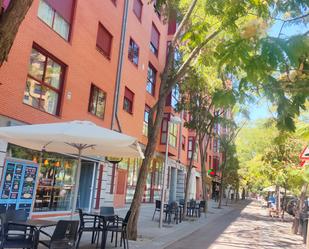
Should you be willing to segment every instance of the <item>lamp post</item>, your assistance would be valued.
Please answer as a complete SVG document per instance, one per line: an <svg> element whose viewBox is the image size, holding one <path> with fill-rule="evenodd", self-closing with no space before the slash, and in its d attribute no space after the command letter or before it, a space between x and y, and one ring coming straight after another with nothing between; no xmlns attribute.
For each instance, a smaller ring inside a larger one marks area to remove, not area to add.
<svg viewBox="0 0 309 249"><path fill-rule="evenodd" d="M170 126L171 122L173 124L181 124L182 120L181 121L180 117L175 116L171 116L169 121L168 122L166 143L165 160L162 177L163 177L161 193L161 202L160 213L159 228L162 228L163 223L163 219L164 203L166 192L166 176L168 168L167 164L168 162L168 150L169 142Z"/></svg>

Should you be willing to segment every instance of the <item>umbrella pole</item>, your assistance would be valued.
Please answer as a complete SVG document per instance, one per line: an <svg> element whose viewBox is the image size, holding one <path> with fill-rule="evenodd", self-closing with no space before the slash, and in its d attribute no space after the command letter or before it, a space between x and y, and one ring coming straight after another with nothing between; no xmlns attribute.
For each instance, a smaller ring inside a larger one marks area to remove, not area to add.
<svg viewBox="0 0 309 249"><path fill-rule="evenodd" d="M81 156L82 148L80 147L78 147L78 160L76 176L75 181L75 188L74 192L72 205L71 210L71 217L72 217L76 209L77 203L78 193L79 189L79 185L81 170Z"/></svg>

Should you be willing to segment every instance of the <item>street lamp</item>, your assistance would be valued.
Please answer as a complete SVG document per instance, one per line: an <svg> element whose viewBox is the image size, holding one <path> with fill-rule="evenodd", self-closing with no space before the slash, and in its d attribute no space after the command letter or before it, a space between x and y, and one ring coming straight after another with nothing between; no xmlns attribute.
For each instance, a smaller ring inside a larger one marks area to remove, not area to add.
<svg viewBox="0 0 309 249"><path fill-rule="evenodd" d="M160 213L159 228L162 228L163 221L163 217L164 201L166 193L166 174L167 174L166 170L168 169L167 165L168 161L168 150L169 142L170 126L171 122L173 124L181 124L182 122L181 118L176 116L171 116L169 121L168 122L167 126L168 125L166 142L165 161L163 171L163 177L161 193L161 202Z"/></svg>

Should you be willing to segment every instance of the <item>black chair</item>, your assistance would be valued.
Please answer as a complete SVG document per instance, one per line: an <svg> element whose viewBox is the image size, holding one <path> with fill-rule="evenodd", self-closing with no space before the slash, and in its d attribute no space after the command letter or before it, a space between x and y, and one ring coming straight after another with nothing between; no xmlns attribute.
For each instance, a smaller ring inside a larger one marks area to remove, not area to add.
<svg viewBox="0 0 309 249"><path fill-rule="evenodd" d="M7 209L6 206L1 205L0 208L0 214L5 213L6 213Z"/></svg>
<svg viewBox="0 0 309 249"><path fill-rule="evenodd" d="M112 218L115 214L114 209L114 207L108 206L104 206L100 207L100 214L105 215L110 215Z"/></svg>
<svg viewBox="0 0 309 249"><path fill-rule="evenodd" d="M100 214L105 215L105 219L106 222L108 227L115 226L119 226L116 224L120 222L122 218L119 217L115 215L114 208L115 207L107 206L102 206L104 207L100 207ZM113 242L114 234L113 230L112 232L111 238L111 242ZM117 246L117 242L118 236L116 232L116 239L115 243ZM106 216L110 215L110 217L106 217ZM102 225L101 227L103 228Z"/></svg>
<svg viewBox="0 0 309 249"><path fill-rule="evenodd" d="M167 220L170 225L172 219L172 215L174 215L174 221L175 221L177 225L179 221L180 223L181 221L181 211L180 207L179 207L177 202L171 202L165 209L164 211L165 215L165 223Z"/></svg>
<svg viewBox="0 0 309 249"><path fill-rule="evenodd" d="M99 237L100 228L98 224L99 220L98 222L95 217L87 215L88 214L83 213L82 209L78 209L80 221L80 224L78 232L78 236L77 249L79 244L83 233L86 232L92 232L92 236L91 243L93 244Z"/></svg>
<svg viewBox="0 0 309 249"><path fill-rule="evenodd" d="M201 216L201 210L203 210L203 212L206 212L206 201L200 201L200 203L198 205L198 214L200 218Z"/></svg>
<svg viewBox="0 0 309 249"><path fill-rule="evenodd" d="M28 216L26 210L21 209L19 210L12 209L8 209L5 214L6 216L7 221L26 221ZM15 225L9 224L9 230L19 231L26 232L27 228L26 226Z"/></svg>
<svg viewBox="0 0 309 249"><path fill-rule="evenodd" d="M37 242L36 237L32 230L27 230L25 226L24 229L20 230L21 226L15 227L14 226L9 224L9 222L13 220L8 220L6 214L0 214L1 227L0 246L1 249L8 248L36 248Z"/></svg>
<svg viewBox="0 0 309 249"><path fill-rule="evenodd" d="M185 200L184 199L180 199L179 201L179 205L184 206L185 202Z"/></svg>
<svg viewBox="0 0 309 249"><path fill-rule="evenodd" d="M40 230L41 233L49 237L51 239L47 240L40 240L39 243L40 243L44 246L50 249L75 249L77 244L76 242L77 238L78 232L79 221L65 220L59 220L57 224L53 234L51 235L42 230Z"/></svg>
<svg viewBox="0 0 309 249"><path fill-rule="evenodd" d="M129 210L126 215L124 219L121 218L117 216L115 216L115 221L116 222L107 224L105 231L109 231L113 233L115 232L116 234L115 245L117 248L117 241L118 233L121 233L120 246L122 246L122 242L124 243L124 247L125 249L129 249L128 239L127 236L127 224L131 214L131 210ZM112 237L113 239L113 235L112 233Z"/></svg>
<svg viewBox="0 0 309 249"><path fill-rule="evenodd" d="M192 218L195 214L196 218L198 216L198 212L196 203L197 202L193 199L192 198L188 204L187 211L187 216L192 216Z"/></svg>
<svg viewBox="0 0 309 249"><path fill-rule="evenodd" d="M155 208L152 219L153 221L156 213L156 212L160 212L161 208L161 201L160 200L156 200L155 203Z"/></svg>

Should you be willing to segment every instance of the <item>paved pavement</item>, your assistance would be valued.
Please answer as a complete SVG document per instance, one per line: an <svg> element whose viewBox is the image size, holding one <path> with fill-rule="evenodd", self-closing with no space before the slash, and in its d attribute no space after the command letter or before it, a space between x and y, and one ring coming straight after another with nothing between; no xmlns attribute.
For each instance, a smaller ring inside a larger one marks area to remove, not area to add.
<svg viewBox="0 0 309 249"><path fill-rule="evenodd" d="M158 223L159 218L159 214L157 211L154 222L152 221L152 217L154 210L154 204L143 204L141 208L141 212L139 221L138 226L138 237L137 241L129 241L129 249L161 249L178 240L188 235L202 227L218 217L223 216L232 210L234 205L220 209L214 208L218 205L211 201L209 204L209 211L206 217L203 214L201 218L191 218L186 221L179 224L172 223L169 225L165 224L163 228L159 230ZM93 249L97 247L94 245L89 245L91 240L91 233L84 233L80 245L80 249ZM116 210L116 212L120 217L124 217L129 207L128 205L126 208ZM106 249L115 248L113 243L110 242L110 236L107 241ZM49 228L49 233L53 233L53 230ZM78 217L76 216L73 218L78 219ZM242 205L247 204L247 202L243 204Z"/></svg>
<svg viewBox="0 0 309 249"><path fill-rule="evenodd" d="M170 245L165 249L185 249L189 248L196 249L262 249L276 249L280 248L305 249L300 236L291 234L291 223L292 219L288 217L285 222L283 222L275 218L268 217L267 210L260 207L257 202L252 201L248 206L242 204L235 206L222 216L217 217L190 235Z"/></svg>

